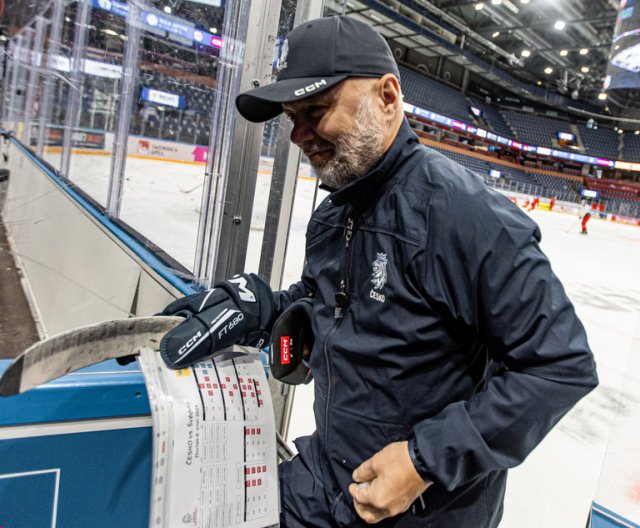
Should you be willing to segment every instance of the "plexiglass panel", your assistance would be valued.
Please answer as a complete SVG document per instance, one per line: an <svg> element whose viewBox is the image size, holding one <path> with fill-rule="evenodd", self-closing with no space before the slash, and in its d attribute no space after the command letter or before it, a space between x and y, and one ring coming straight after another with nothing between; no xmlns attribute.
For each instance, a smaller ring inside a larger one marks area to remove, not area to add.
<svg viewBox="0 0 640 528"><path fill-rule="evenodd" d="M217 67L221 44L220 36L224 13L223 8L191 2L169 3L152 1L141 10L139 45L130 114L130 119L120 215L121 219L188 269L193 269L198 225L208 150Z"/></svg>
<svg viewBox="0 0 640 528"><path fill-rule="evenodd" d="M8 124L22 136L23 127L22 124L25 114L26 88L28 81L28 75L31 65L32 49L31 51L34 30L33 25L22 28L20 33L13 38L10 47L10 60L12 64L9 82L10 86L8 97Z"/></svg>
<svg viewBox="0 0 640 528"><path fill-rule="evenodd" d="M76 31L74 45L74 65L72 69L72 90L76 91L77 104L70 103L75 114L70 118L73 129L68 177L101 205L106 205L112 153L115 139L114 135L115 125L121 94L123 56L126 38L125 27L126 3L97 1L92 0L87 6L82 1L76 14ZM73 78L76 56L80 65Z"/></svg>
<svg viewBox="0 0 640 528"><path fill-rule="evenodd" d="M42 137L42 157L58 170L62 170L62 158L64 133L67 122L67 109L69 101L69 94L72 89L71 70L75 29L75 21L78 9L78 2L71 2L62 11L58 20L52 19L49 24L47 36L44 47L46 55L46 69L42 96L48 98L40 115L45 118L40 120L39 126L45 128Z"/></svg>

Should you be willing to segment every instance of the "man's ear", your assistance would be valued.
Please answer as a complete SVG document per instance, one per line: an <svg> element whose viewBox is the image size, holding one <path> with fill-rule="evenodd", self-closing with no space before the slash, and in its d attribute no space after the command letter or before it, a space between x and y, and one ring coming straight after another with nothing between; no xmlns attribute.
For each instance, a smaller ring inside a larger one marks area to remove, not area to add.
<svg viewBox="0 0 640 528"><path fill-rule="evenodd" d="M398 79L392 74L387 74L378 80L379 93L384 106L385 113L396 113L398 103L402 96Z"/></svg>

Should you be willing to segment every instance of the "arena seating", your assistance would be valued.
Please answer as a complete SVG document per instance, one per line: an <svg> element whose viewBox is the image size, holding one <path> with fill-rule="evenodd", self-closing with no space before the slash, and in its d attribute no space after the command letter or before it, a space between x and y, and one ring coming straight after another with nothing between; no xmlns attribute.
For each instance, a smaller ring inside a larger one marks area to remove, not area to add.
<svg viewBox="0 0 640 528"><path fill-rule="evenodd" d="M534 172L533 174L537 182L546 188L546 196L550 197L554 197L558 200L575 202L579 200L582 184L580 181L542 173Z"/></svg>
<svg viewBox="0 0 640 528"><path fill-rule="evenodd" d="M406 101L417 106L445 115L452 118L467 122L471 121L469 113L469 103L463 94L459 91L408 68L400 66L400 71L402 87L405 95Z"/></svg>
<svg viewBox="0 0 640 528"><path fill-rule="evenodd" d="M624 133L622 139L623 145L621 153L620 159L627 161L640 161L640 136L632 133Z"/></svg>
<svg viewBox="0 0 640 528"><path fill-rule="evenodd" d="M196 122L194 117L188 115L183 117L180 130L179 139L181 142L190 143L194 143L196 135Z"/></svg>
<svg viewBox="0 0 640 528"><path fill-rule="evenodd" d="M530 194L548 198L554 197L558 200L574 202L579 202L581 198L580 193L584 187L581 180L570 179L535 171L529 172L467 155L461 153L435 147L431 147L453 160L480 175L488 185L495 187L503 187ZM501 177L497 180L488 174L491 169L500 171Z"/></svg>
<svg viewBox="0 0 640 528"><path fill-rule="evenodd" d="M516 184L515 187L532 194L546 195L544 187L530 174L518 169L494 163L474 157L436 147L431 147L453 160L481 176L489 185L495 185L494 179L488 174L491 169L499 171L504 182Z"/></svg>
<svg viewBox="0 0 640 528"><path fill-rule="evenodd" d="M482 111L482 117L494 132L504 137L513 138L515 135L512 129L511 129L501 113L497 108L492 105L483 102L475 98L470 98L471 103Z"/></svg>
<svg viewBox="0 0 640 528"><path fill-rule="evenodd" d="M503 113L508 123L514 130L517 135L517 139L523 142L531 144L550 147L554 145L554 140L557 136L557 132L561 132L572 133L570 124L564 121L547 117L537 117L532 114L516 112L511 110L505 110Z"/></svg>
<svg viewBox="0 0 640 528"><path fill-rule="evenodd" d="M586 153L595 156L611 159L619 159L619 136L614 130L605 128L594 129L588 128L583 125L579 125L578 129L586 149Z"/></svg>
<svg viewBox="0 0 640 528"><path fill-rule="evenodd" d="M640 218L640 200L635 200L611 197L607 199L605 211L619 215Z"/></svg>

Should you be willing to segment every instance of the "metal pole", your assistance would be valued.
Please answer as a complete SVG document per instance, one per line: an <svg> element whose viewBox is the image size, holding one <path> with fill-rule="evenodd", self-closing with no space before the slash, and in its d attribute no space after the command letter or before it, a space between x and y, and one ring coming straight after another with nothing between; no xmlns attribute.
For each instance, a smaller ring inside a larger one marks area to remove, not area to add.
<svg viewBox="0 0 640 528"><path fill-rule="evenodd" d="M6 56L5 59L6 66L3 93L3 126L6 128L11 116L13 88L13 79L15 75L16 66L15 61L16 40L10 39L5 47Z"/></svg>
<svg viewBox="0 0 640 528"><path fill-rule="evenodd" d="M67 107L65 115L63 147L60 173L65 177L69 179L69 170L74 128L75 128L82 95L81 83L84 77L83 72L83 55L86 42L87 22L89 18L90 7L89 0L82 0L78 1L79 9L76 17L72 59L70 71L70 77L68 91Z"/></svg>
<svg viewBox="0 0 640 528"><path fill-rule="evenodd" d="M276 153L273 166L273 172L265 225L276 227L271 229L265 229L263 237L259 268L259 274L270 282L273 289L280 288L284 271L284 266L297 180L297 176L301 155L300 150L289 141L292 125L288 119L280 118L277 140ZM297 2L293 23L294 27L307 20L322 16L324 0L301 0Z"/></svg>
<svg viewBox="0 0 640 528"><path fill-rule="evenodd" d="M35 121L38 113L33 111L38 85L40 70L42 64L44 37L46 19L39 14L36 18L35 31L35 35L31 57L28 86L27 91L25 109L25 127L23 133L22 140L25 145L29 145L31 138L31 127L32 121Z"/></svg>
<svg viewBox="0 0 640 528"><path fill-rule="evenodd" d="M235 113L232 102L239 91L240 78L242 70L243 52L248 53L244 46L247 40L247 27L249 19L250 2L243 0L231 0L226 3L222 32L222 46L218 63L216 90L214 100L207 163L203 191L201 212L196 250L195 275L204 283L211 280L214 274L215 258L219 249L219 235L221 227L224 202L228 179L229 162L235 122L232 120Z"/></svg>
<svg viewBox="0 0 640 528"><path fill-rule="evenodd" d="M40 116L38 130L38 135L36 151L38 156L43 157L46 133L47 121L49 120L54 84L54 80L55 62L59 54L61 37L64 20L65 0L58 0L54 2L53 14L51 21L51 30L47 50L47 56L46 69L43 90L40 107Z"/></svg>
<svg viewBox="0 0 640 528"><path fill-rule="evenodd" d="M141 14L146 5L145 0L136 0L129 3L129 10L127 18L127 37L123 62L123 75L121 81L120 101L117 116L116 127L107 201L107 214L114 219L120 217L127 150L127 141L131 119L131 111L134 97L140 37L142 32L141 25Z"/></svg>
<svg viewBox="0 0 640 528"><path fill-rule="evenodd" d="M242 90L250 89L256 83L267 82L271 77L271 64L280 7L280 0L250 3L245 0L235 0L226 4L217 87L209 149L209 157L205 177L194 269L194 274L202 284L211 284L217 276L227 276L242 269L235 266L239 255L244 259L248 235L250 214L262 136L262 126L249 125L246 121L237 118L235 107L235 96ZM240 231L247 236L238 237Z"/></svg>

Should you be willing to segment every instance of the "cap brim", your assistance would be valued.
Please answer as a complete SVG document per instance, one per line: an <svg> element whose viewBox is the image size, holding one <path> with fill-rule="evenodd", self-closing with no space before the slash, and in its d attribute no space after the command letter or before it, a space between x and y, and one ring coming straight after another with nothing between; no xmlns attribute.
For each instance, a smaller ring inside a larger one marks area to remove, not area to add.
<svg viewBox="0 0 640 528"><path fill-rule="evenodd" d="M277 116L283 111L282 104L298 101L318 94L338 84L348 78L348 74L339 76L285 79L267 85L241 94L236 98L236 106L240 114L250 122L264 122Z"/></svg>

